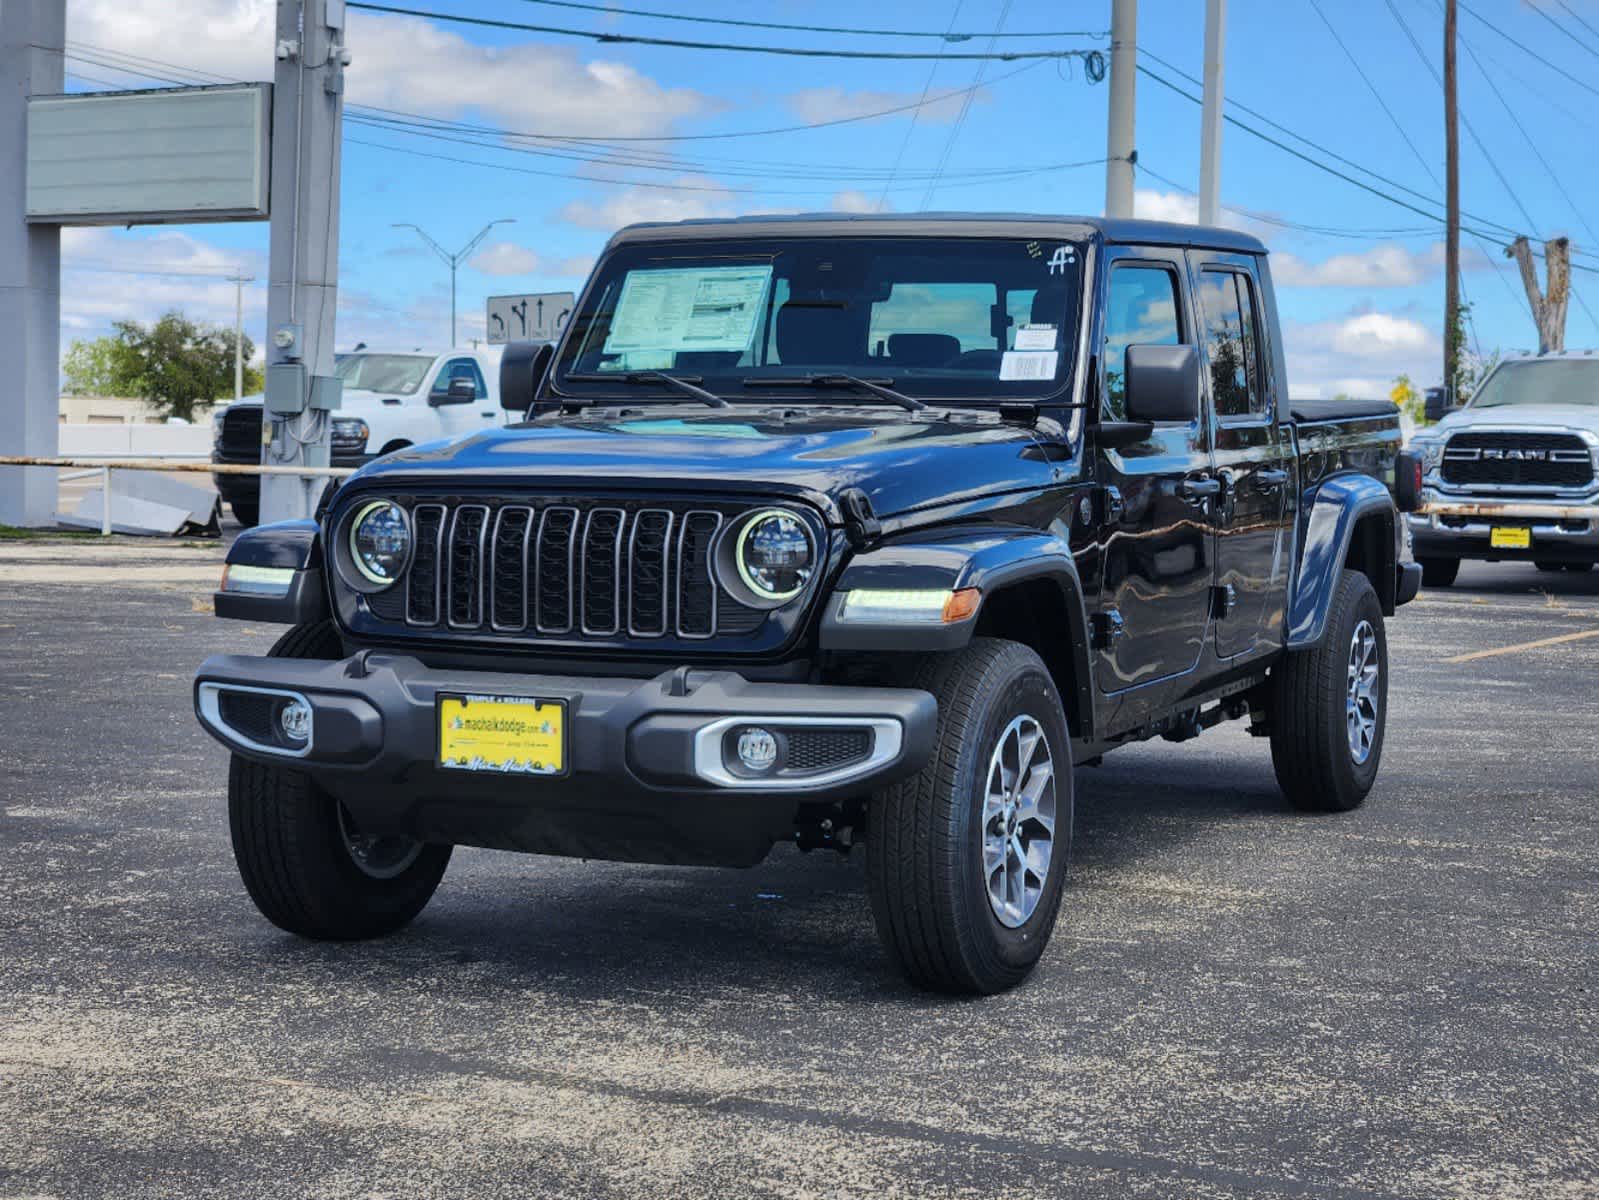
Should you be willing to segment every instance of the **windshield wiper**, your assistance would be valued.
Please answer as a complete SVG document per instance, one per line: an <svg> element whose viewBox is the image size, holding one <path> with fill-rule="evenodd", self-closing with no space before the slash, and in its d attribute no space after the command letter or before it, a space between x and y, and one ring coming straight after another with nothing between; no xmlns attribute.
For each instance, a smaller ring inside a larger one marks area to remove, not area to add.
<svg viewBox="0 0 1599 1200"><path fill-rule="evenodd" d="M833 373L796 377L745 378L742 384L746 387L811 387L815 388L849 386L872 393L909 411L925 410L928 406L924 402L886 386L888 381L862 378L846 374Z"/></svg>
<svg viewBox="0 0 1599 1200"><path fill-rule="evenodd" d="M702 379L698 376L677 376L659 371L636 371L616 374L601 373L569 374L564 378L573 382L622 382L632 385L663 383L699 400L712 407L721 408L729 407L728 401L697 385Z"/></svg>

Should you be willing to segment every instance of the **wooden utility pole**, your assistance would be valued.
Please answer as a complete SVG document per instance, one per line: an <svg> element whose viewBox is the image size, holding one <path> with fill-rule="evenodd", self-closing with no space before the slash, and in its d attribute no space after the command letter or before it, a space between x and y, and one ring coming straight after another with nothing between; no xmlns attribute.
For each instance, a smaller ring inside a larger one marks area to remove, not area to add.
<svg viewBox="0 0 1599 1200"><path fill-rule="evenodd" d="M1452 406L1457 400L1455 393L1462 339L1460 335L1459 248L1460 232L1456 41L1457 0L1446 0L1444 30L1444 104L1446 151L1446 276L1443 381L1447 403Z"/></svg>
<svg viewBox="0 0 1599 1200"><path fill-rule="evenodd" d="M1533 253L1525 236L1518 236L1505 254L1516 259L1538 331L1539 354L1563 352L1565 348L1565 328L1570 288L1569 240L1563 237L1545 243L1546 288L1540 291Z"/></svg>

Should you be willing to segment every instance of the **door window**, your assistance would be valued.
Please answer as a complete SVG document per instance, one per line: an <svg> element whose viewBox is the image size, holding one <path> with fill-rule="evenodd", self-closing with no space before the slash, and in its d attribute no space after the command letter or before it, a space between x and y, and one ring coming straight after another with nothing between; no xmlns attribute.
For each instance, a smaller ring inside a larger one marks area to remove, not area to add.
<svg viewBox="0 0 1599 1200"><path fill-rule="evenodd" d="M1129 263L1115 266L1110 277L1106 317L1104 354L1105 372L1103 415L1106 420L1125 420L1125 355L1128 346L1153 344L1174 345L1182 343L1178 304L1177 276L1170 268L1153 264Z"/></svg>
<svg viewBox="0 0 1599 1200"><path fill-rule="evenodd" d="M464 378L473 381L476 391L476 399L484 399L487 395L486 383L477 362L472 359L457 359L449 362L441 369L433 384L432 393L437 396L447 395L451 384L455 379Z"/></svg>
<svg viewBox="0 0 1599 1200"><path fill-rule="evenodd" d="M1243 272L1208 267L1201 272L1200 294L1215 410L1219 419L1261 417L1268 409L1259 366L1256 310L1251 282Z"/></svg>

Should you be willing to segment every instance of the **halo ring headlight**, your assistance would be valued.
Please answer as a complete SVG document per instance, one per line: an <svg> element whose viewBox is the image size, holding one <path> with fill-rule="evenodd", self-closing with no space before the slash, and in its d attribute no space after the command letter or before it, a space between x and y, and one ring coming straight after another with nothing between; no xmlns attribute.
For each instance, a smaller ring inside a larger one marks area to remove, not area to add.
<svg viewBox="0 0 1599 1200"><path fill-rule="evenodd" d="M349 561L364 583L363 590L381 590L397 582L409 562L412 546L410 524L404 509L388 500L374 500L357 509L348 526Z"/></svg>
<svg viewBox="0 0 1599 1200"><path fill-rule="evenodd" d="M816 544L810 527L798 514L786 509L773 508L758 511L745 518L737 533L732 556L741 581L754 595L767 602L782 603L793 599L805 589L817 565Z"/></svg>

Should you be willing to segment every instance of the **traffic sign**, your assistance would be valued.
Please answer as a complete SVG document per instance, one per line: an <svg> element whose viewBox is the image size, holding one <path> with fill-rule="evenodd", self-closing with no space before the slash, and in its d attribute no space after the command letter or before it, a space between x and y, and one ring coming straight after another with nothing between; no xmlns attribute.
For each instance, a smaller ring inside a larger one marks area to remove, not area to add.
<svg viewBox="0 0 1599 1200"><path fill-rule="evenodd" d="M576 296L571 292L490 296L487 301L487 339L490 344L501 344L511 341L554 341L558 339L575 307Z"/></svg>

